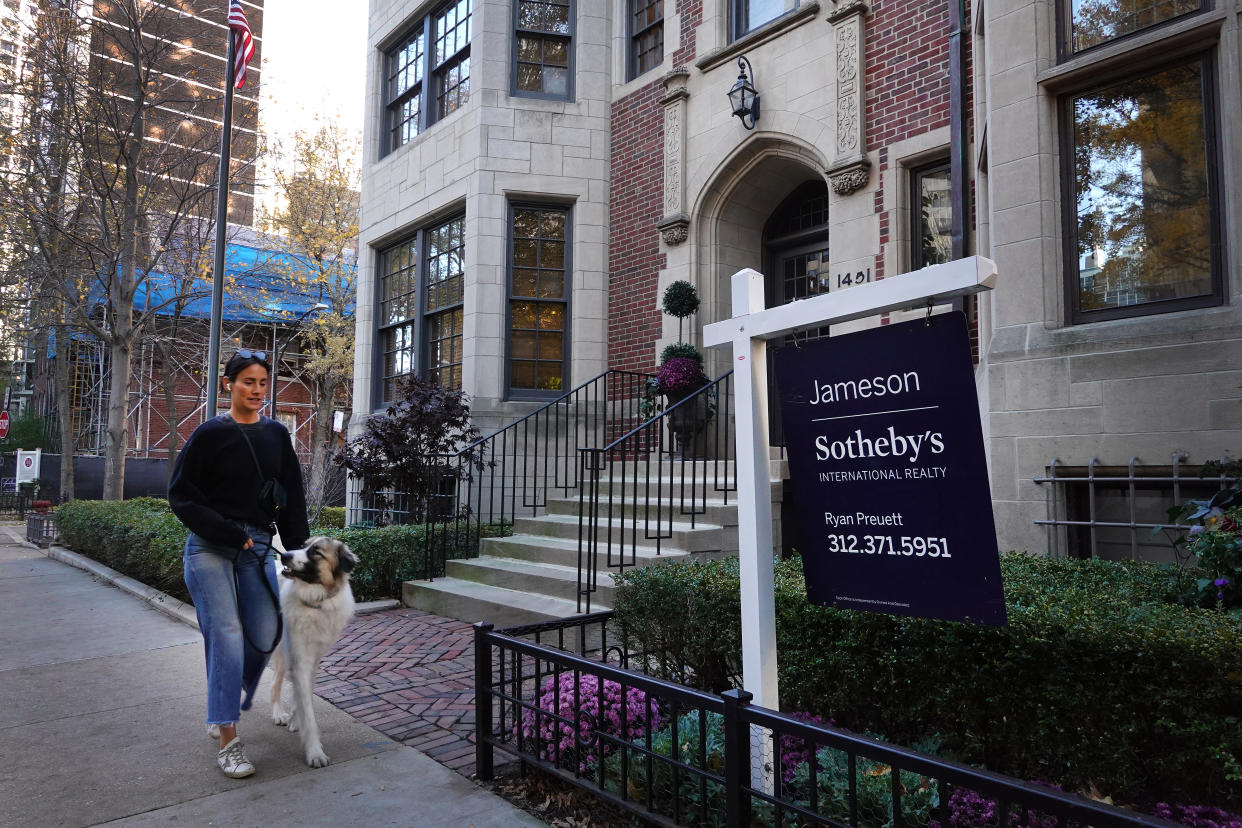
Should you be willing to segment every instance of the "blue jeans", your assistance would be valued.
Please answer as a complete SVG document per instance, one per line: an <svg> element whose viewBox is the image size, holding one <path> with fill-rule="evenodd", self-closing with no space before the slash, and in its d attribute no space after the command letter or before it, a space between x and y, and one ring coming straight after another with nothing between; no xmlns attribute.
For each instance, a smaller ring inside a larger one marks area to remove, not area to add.
<svg viewBox="0 0 1242 828"><path fill-rule="evenodd" d="M183 564L185 581L193 601L204 641L208 692L207 724L232 724L239 720L241 710L249 710L253 696L269 656L255 648L271 649L277 633L279 612L273 602L272 594L278 595L274 554L270 548L271 536L264 530L245 526L255 546L249 550L236 550L214 544L192 533L187 540Z"/></svg>

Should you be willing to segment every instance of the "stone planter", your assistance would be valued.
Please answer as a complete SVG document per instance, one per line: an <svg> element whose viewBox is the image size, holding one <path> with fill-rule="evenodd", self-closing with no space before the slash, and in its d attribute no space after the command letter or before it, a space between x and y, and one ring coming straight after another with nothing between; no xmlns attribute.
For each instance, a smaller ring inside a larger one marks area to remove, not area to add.
<svg viewBox="0 0 1242 828"><path fill-rule="evenodd" d="M667 417L671 441L670 450L684 459L693 459L705 457L707 452L707 431L715 413L706 394L697 393L708 383L698 386L692 386L665 393L666 401L666 410L672 409ZM699 395L693 400L674 408L679 403L696 394Z"/></svg>

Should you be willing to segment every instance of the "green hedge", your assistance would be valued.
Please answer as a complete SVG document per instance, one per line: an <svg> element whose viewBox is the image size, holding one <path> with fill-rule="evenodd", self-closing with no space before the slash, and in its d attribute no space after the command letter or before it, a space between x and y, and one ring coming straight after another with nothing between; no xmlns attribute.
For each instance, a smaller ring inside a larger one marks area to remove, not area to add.
<svg viewBox="0 0 1242 828"><path fill-rule="evenodd" d="M345 528L346 522L346 507L340 507L324 506L321 510L318 522L318 526L322 528L330 528L341 529Z"/></svg>
<svg viewBox="0 0 1242 828"><path fill-rule="evenodd" d="M1242 628L1237 616L1173 604L1194 574L1154 565L1050 559L1008 554L1002 560L1010 624L997 628L817 607L808 603L798 560L777 564L776 609L782 709L816 712L855 730L872 730L905 745L939 733L945 754L1023 778L1057 782L1077 791L1094 787L1124 802L1147 803L1160 799L1236 806L1242 802ZM717 689L723 672L735 681L741 652L736 559L631 569L618 579L616 621L639 647L663 655L666 669L684 663L704 688Z"/></svg>
<svg viewBox="0 0 1242 828"><path fill-rule="evenodd" d="M317 528L314 533L338 538L344 541L358 557L359 563L351 574L351 586L358 601L400 596L400 586L403 581L423 578L426 571L427 541L428 529L422 524L379 527ZM483 525L480 533L474 524L432 524L433 538L438 549L443 549L446 561L477 556L479 537L491 537L511 534L509 525ZM438 560L432 576L439 577L445 573L442 561Z"/></svg>
<svg viewBox="0 0 1242 828"><path fill-rule="evenodd" d="M121 501L71 501L59 507L53 515L64 546L185 601L191 600L183 580L182 557L188 532L171 512L165 499L148 497ZM427 547L425 527L419 525L376 528L355 527L346 529L323 526L312 527L312 534L332 536L344 540L359 557L359 564L351 574L351 583L356 599L362 601L399 596L401 581L423 577ZM448 559L470 557L477 553L478 538L508 534L509 526L483 526L481 534L472 524L437 525L437 541L446 551ZM435 574L443 575L442 565Z"/></svg>
<svg viewBox="0 0 1242 828"><path fill-rule="evenodd" d="M122 573L185 601L190 601L182 576L182 557L187 531L169 510L167 502L158 498L139 498L128 501L70 501L57 508L54 517L61 543L74 551L98 561Z"/></svg>

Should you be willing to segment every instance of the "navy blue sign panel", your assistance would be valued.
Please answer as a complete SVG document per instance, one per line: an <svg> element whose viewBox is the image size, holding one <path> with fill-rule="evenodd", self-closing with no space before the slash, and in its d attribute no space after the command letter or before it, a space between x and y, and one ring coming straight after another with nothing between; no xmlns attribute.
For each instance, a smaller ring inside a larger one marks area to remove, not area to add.
<svg viewBox="0 0 1242 828"><path fill-rule="evenodd" d="M810 601L840 608L997 625L1006 623L1003 587L966 320L962 313L949 313L781 349L774 358L797 515L799 538Z"/></svg>

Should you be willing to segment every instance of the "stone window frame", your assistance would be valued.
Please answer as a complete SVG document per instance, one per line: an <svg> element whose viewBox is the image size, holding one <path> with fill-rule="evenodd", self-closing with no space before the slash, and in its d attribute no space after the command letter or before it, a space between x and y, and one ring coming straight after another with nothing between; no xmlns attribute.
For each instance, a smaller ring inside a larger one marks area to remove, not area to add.
<svg viewBox="0 0 1242 828"><path fill-rule="evenodd" d="M793 0L793 7L758 25L753 28L743 28L742 22L747 5L750 0L728 0L728 26L729 42L731 43L775 24L788 16L798 14L800 6L804 4L806 0Z"/></svg>
<svg viewBox="0 0 1242 828"><path fill-rule="evenodd" d="M465 211L458 210L420 228L379 249L377 253L378 270L376 282L376 360L380 368L375 377L375 396L379 409L392 401L397 377L426 373L430 361L428 336L430 329L428 321L431 317L458 310L464 312L464 283ZM461 222L462 273L463 291L457 302L428 314L426 307L428 290L429 250L428 239L431 234L455 222ZM411 263L401 268L406 289L400 296L407 297L406 305L410 311L404 316L387 322L385 311L387 280L396 274L388 273L388 257L403 248L410 252ZM411 363L409 372L387 375L385 366L387 354L407 351ZM400 330L405 332L401 348L389 348L388 336ZM461 337L464 348L464 329ZM463 361L455 364L464 365L464 350Z"/></svg>
<svg viewBox="0 0 1242 828"><path fill-rule="evenodd" d="M1121 35L1115 36L1079 50L1073 48L1073 27L1072 0L1056 0L1055 7L1056 35L1056 53L1058 62L1064 63L1096 50L1146 34L1210 12L1214 9L1215 4L1214 0L1197 0L1199 8L1134 30Z"/></svg>
<svg viewBox="0 0 1242 828"><path fill-rule="evenodd" d="M403 29L383 51L382 60L383 135L380 158L408 144L437 122L463 106L468 98L469 66L473 24L474 0L448 0L438 4L411 25ZM467 27L466 43L438 63L434 61L435 43L446 34L437 30L436 23L444 18L445 13L464 3L466 11L464 20L457 23ZM396 80L401 68L398 64L402 52L421 38L422 51L418 58L418 80L401 89L396 89ZM463 83L467 84L466 97L458 100L453 108L445 112L443 80L462 66L467 67L465 77L456 76L453 91L459 90ZM405 106L416 100L418 110L413 119L401 118ZM414 125L413 133L403 138L397 129L412 119Z"/></svg>
<svg viewBox="0 0 1242 828"><path fill-rule="evenodd" d="M532 29L519 28L519 10L522 0L512 0L512 17L513 35L511 41L512 59L510 63L510 94L515 97L531 98L548 100L571 101L575 100L575 89L576 61L574 45L576 40L577 0L567 0L569 23L569 32L564 34ZM522 90L518 89L519 38L525 35L546 41L555 40L566 43L567 63L566 90L564 94Z"/></svg>
<svg viewBox="0 0 1242 828"><path fill-rule="evenodd" d="M572 261L573 243L573 205L562 201L521 199L508 202L506 213L505 327L504 354L504 382L505 398L509 400L539 400L554 399L562 395L571 388L571 354L573 265ZM562 369L561 388L557 390L514 388L512 382L512 335L513 329L512 306L515 299L528 298L515 296L513 288L514 280L514 240L515 212L519 209L554 210L565 214L564 265L564 294L561 300L536 300L543 302L559 302L564 305L562 340Z"/></svg>
<svg viewBox="0 0 1242 828"><path fill-rule="evenodd" d="M1214 45L1185 54L1177 49L1163 61L1151 60L1154 50L1136 57L1136 62L1128 71L1113 69L1091 81L1081 68L1072 75L1075 85L1057 84L1057 138L1060 157L1059 186L1060 213L1064 229L1062 233L1062 298L1066 325L1074 326L1118 319L1129 319L1223 305L1226 300L1223 215L1225 208L1223 194L1223 151L1221 140L1219 66ZM1142 303L1086 312L1079 309L1080 289L1079 258L1077 252L1077 214L1075 197L1072 100L1079 95L1108 88L1129 80L1196 62L1202 66L1208 196L1212 291L1201 296Z"/></svg>
<svg viewBox="0 0 1242 828"><path fill-rule="evenodd" d="M642 75L659 68L663 64L665 55L664 27L665 15L665 4L673 0L625 0L626 16L626 39L627 45L626 68L626 82L631 81ZM642 38L653 33L658 33L660 43L659 58L651 67L640 71L639 59L641 52ZM635 25L641 2L644 10L653 5L659 4L659 16L657 20L640 29Z"/></svg>

